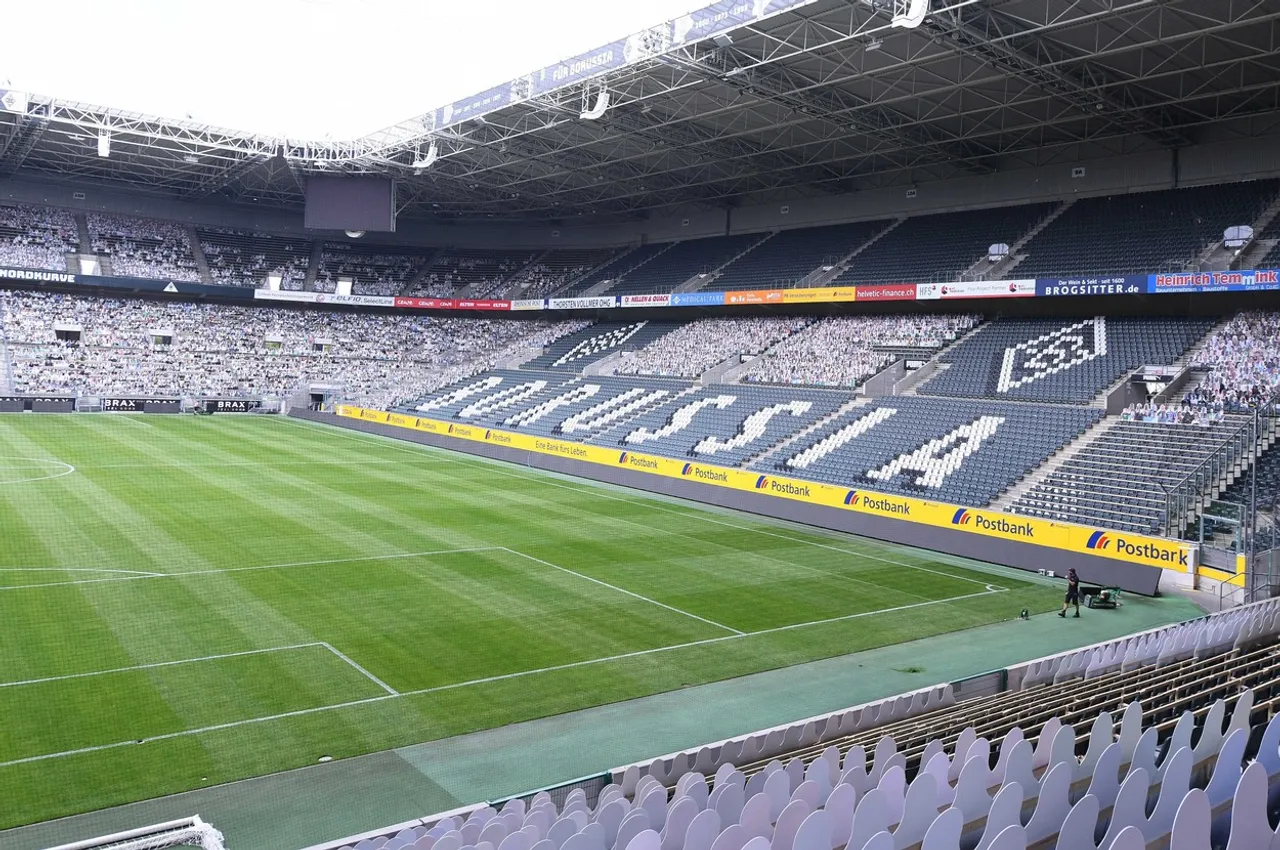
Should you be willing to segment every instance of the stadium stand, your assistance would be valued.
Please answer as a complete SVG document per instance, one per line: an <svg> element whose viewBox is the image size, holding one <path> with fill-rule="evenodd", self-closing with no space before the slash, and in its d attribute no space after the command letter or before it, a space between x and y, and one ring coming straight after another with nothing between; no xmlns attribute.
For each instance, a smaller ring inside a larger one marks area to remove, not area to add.
<svg viewBox="0 0 1280 850"><path fill-rule="evenodd" d="M671 243L650 243L627 250L612 260L556 294L562 297L569 297L583 294L597 286L612 285L613 281L622 279L631 272L644 264L649 262L672 247Z"/></svg>
<svg viewBox="0 0 1280 850"><path fill-rule="evenodd" d="M1280 846L1280 831L1271 826L1271 784L1280 774L1280 675L1276 651L1280 606L1272 599L1213 616L1022 664L1002 671L1003 688L989 696L961 700L954 685L942 685L615 769L608 784L533 793L490 805L482 803L397 829L324 845L313 850L409 850L486 844L507 850L558 846L572 850L906 850L1017 850L1053 846L1070 850L1137 850L1145 848L1250 850Z"/></svg>
<svg viewBox="0 0 1280 850"><path fill-rule="evenodd" d="M817 322L802 333L787 337L754 361L743 378L746 382L855 387L896 359L893 348L939 349L974 327L980 319L972 315L952 316L854 316L829 318Z"/></svg>
<svg viewBox="0 0 1280 850"><path fill-rule="evenodd" d="M250 285L261 287L270 275L281 275L281 289L299 290L304 287L312 250L311 241L299 238L274 237L237 230L198 227L196 231L210 271L211 283L226 285Z"/></svg>
<svg viewBox="0 0 1280 850"><path fill-rule="evenodd" d="M63 209L15 204L0 206L0 265L18 268L65 271L67 267L67 254L77 251L79 240L76 223L71 213Z"/></svg>
<svg viewBox="0 0 1280 850"><path fill-rule="evenodd" d="M546 368L578 371L595 361L617 352L642 348L678 327L678 323L642 321L600 323L559 339L539 356L525 364L525 368L538 369Z"/></svg>
<svg viewBox="0 0 1280 850"><path fill-rule="evenodd" d="M1191 360L1192 368L1206 370L1196 386L1188 390L1184 398L1187 403L1234 411L1251 409L1272 399L1280 388L1280 313L1251 311L1239 314L1210 334L1199 347Z"/></svg>
<svg viewBox="0 0 1280 850"><path fill-rule="evenodd" d="M756 233L704 238L677 242L642 265L618 276L606 292L612 295L663 293L671 292L698 275L708 275L721 266L769 239L769 234Z"/></svg>
<svg viewBox="0 0 1280 850"><path fill-rule="evenodd" d="M824 265L833 265L886 229L892 223L887 220L872 221L781 231L742 258L732 263L711 283L705 286L725 291L782 288L793 287Z"/></svg>
<svg viewBox="0 0 1280 850"><path fill-rule="evenodd" d="M905 396L875 402L849 410L786 448L785 452L756 464L754 469L848 486L978 506L987 505L1006 489L1102 418L1102 411L1086 408L1052 408L1022 404L933 399Z"/></svg>
<svg viewBox="0 0 1280 850"><path fill-rule="evenodd" d="M834 284L949 281L958 279L960 274L986 256L991 245L997 243L1013 244L1049 214L1056 206L1053 202L910 217L886 233L857 255L843 273L835 279Z"/></svg>
<svg viewBox="0 0 1280 850"><path fill-rule="evenodd" d="M1209 245L1220 240L1227 226L1251 224L1280 191L1280 180L1260 180L1246 183L1220 184L1123 195L1079 199L1025 245L1021 252L1025 257L1015 268L1018 277L1136 274L1165 271L1182 271Z"/></svg>
<svg viewBox="0 0 1280 850"><path fill-rule="evenodd" d="M705 319L682 326L635 352L624 352L615 374L662 376L695 379L708 369L735 356L760 354L771 346L803 330L809 323L809 318L777 317L736 319Z"/></svg>
<svg viewBox="0 0 1280 850"><path fill-rule="evenodd" d="M619 253L617 249L558 249L547 252L516 274L511 280L511 288L506 295L511 298L528 299L549 296L604 264Z"/></svg>
<svg viewBox="0 0 1280 850"><path fill-rule="evenodd" d="M490 370L438 390L404 407L405 411L476 424L489 425L530 433L576 440L584 440L680 396L691 388L685 383L655 379L641 380L592 377L581 378L562 372L538 372L530 370Z"/></svg>
<svg viewBox="0 0 1280 850"><path fill-rule="evenodd" d="M920 394L944 396L1081 404L1089 403L1128 371L1144 365L1172 365L1214 325L1214 321L1195 319L1111 319L1100 317L1085 320L1004 320L988 323L938 358L951 366L919 387Z"/></svg>
<svg viewBox="0 0 1280 850"><path fill-rule="evenodd" d="M359 244L325 242L316 279L316 289L333 292L339 278L347 277L354 278L352 293L372 295L395 295L400 293L431 256L435 254L435 249L417 249L399 246L389 247Z"/></svg>
<svg viewBox="0 0 1280 850"><path fill-rule="evenodd" d="M641 452L700 460L719 465L735 466L764 451L794 433L839 409L849 399L845 394L806 388L774 388L725 385L701 389L649 411L592 438L591 442L622 447Z"/></svg>
<svg viewBox="0 0 1280 850"><path fill-rule="evenodd" d="M198 282L200 278L186 226L172 222L110 214L88 213L86 217L93 253L108 258L112 274L119 276Z"/></svg>
<svg viewBox="0 0 1280 850"><path fill-rule="evenodd" d="M449 319L141 301L0 290L0 334L12 356L14 391L30 393L286 396L305 390L312 384L339 385L350 401L383 407L460 379L510 358L514 350L546 344L583 326L581 322L513 322L495 319ZM78 340L56 330L55 326L78 329Z"/></svg>
<svg viewBox="0 0 1280 850"><path fill-rule="evenodd" d="M425 297L449 297L467 291L468 296L479 298L487 297L503 286L510 277L527 265L535 257L535 252L526 250L447 249L440 252L422 278L414 286L410 295Z"/></svg>
<svg viewBox="0 0 1280 850"><path fill-rule="evenodd" d="M1014 513L1102 526L1144 534L1161 530L1165 522L1165 493L1182 481L1221 446L1228 436L1243 425L1239 418L1232 417L1212 425L1167 424L1152 422L1114 421L1107 430L1049 475L1040 480L1010 508Z"/></svg>

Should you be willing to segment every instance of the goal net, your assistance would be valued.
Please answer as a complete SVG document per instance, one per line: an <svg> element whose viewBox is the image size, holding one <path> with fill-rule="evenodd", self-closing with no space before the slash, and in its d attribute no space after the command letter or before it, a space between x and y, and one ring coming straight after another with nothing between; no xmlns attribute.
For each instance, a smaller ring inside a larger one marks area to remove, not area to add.
<svg viewBox="0 0 1280 850"><path fill-rule="evenodd" d="M198 847L204 850L225 850L222 834L198 816L172 821L69 844L60 845L49 850L165 850L165 848Z"/></svg>

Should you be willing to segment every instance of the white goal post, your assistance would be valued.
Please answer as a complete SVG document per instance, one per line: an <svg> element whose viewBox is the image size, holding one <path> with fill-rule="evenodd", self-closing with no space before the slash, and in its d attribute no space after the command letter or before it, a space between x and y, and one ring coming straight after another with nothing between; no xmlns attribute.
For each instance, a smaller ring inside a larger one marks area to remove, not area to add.
<svg viewBox="0 0 1280 850"><path fill-rule="evenodd" d="M166 848L199 846L205 850L226 850L221 833L197 816L176 820L55 847L49 850L162 850Z"/></svg>

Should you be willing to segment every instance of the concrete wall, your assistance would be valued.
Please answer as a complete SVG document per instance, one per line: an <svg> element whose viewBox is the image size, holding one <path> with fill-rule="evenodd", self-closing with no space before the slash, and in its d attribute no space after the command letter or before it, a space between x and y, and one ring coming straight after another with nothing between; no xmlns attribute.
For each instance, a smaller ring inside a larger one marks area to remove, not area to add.
<svg viewBox="0 0 1280 850"><path fill-rule="evenodd" d="M563 224L443 224L401 219L396 234L365 237L371 243L469 247L613 246L789 228L1068 198L1280 176L1280 134L1253 138L1227 137L1177 151L1148 151L1125 156L1081 161L1064 154L1060 162L1033 168L1011 163L994 174L912 185L917 195L908 199L906 184L837 195L779 201L733 209L677 210L654 215L650 220L591 225L588 216ZM162 199L89 186L7 179L0 181L0 201L14 200L87 210L100 210L314 238L319 234L302 230L302 213ZM1084 165L1085 177L1072 178L1072 168ZM73 192L84 192L85 200L73 199ZM342 234L320 234L343 240Z"/></svg>
<svg viewBox="0 0 1280 850"><path fill-rule="evenodd" d="M295 409L289 415L298 418L519 464L525 466L691 500L818 527L893 542L1027 570L1049 569L1063 575L1073 566L1085 582L1121 587L1128 591L1151 595L1157 592L1162 570L1111 559L1077 554L1015 541L1003 540L789 500L766 495L725 489L690 480L667 479L623 468L613 468L560 457L537 454L486 443L474 443L378 423Z"/></svg>

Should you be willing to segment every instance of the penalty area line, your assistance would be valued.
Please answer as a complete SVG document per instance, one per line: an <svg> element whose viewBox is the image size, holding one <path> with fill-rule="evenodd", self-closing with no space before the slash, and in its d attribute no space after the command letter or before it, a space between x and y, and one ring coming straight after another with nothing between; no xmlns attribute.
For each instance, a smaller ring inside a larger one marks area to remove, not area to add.
<svg viewBox="0 0 1280 850"><path fill-rule="evenodd" d="M986 590L976 593L787 625L750 632L731 634L666 646L487 677L411 691L383 695L340 703L251 718L198 728L161 734L137 740L104 744L64 751L30 756L0 763L3 768L191 736L330 711L363 706L406 697L432 694L492 683L664 653L678 650L779 633L953 602L1007 592L1003 590Z"/></svg>

